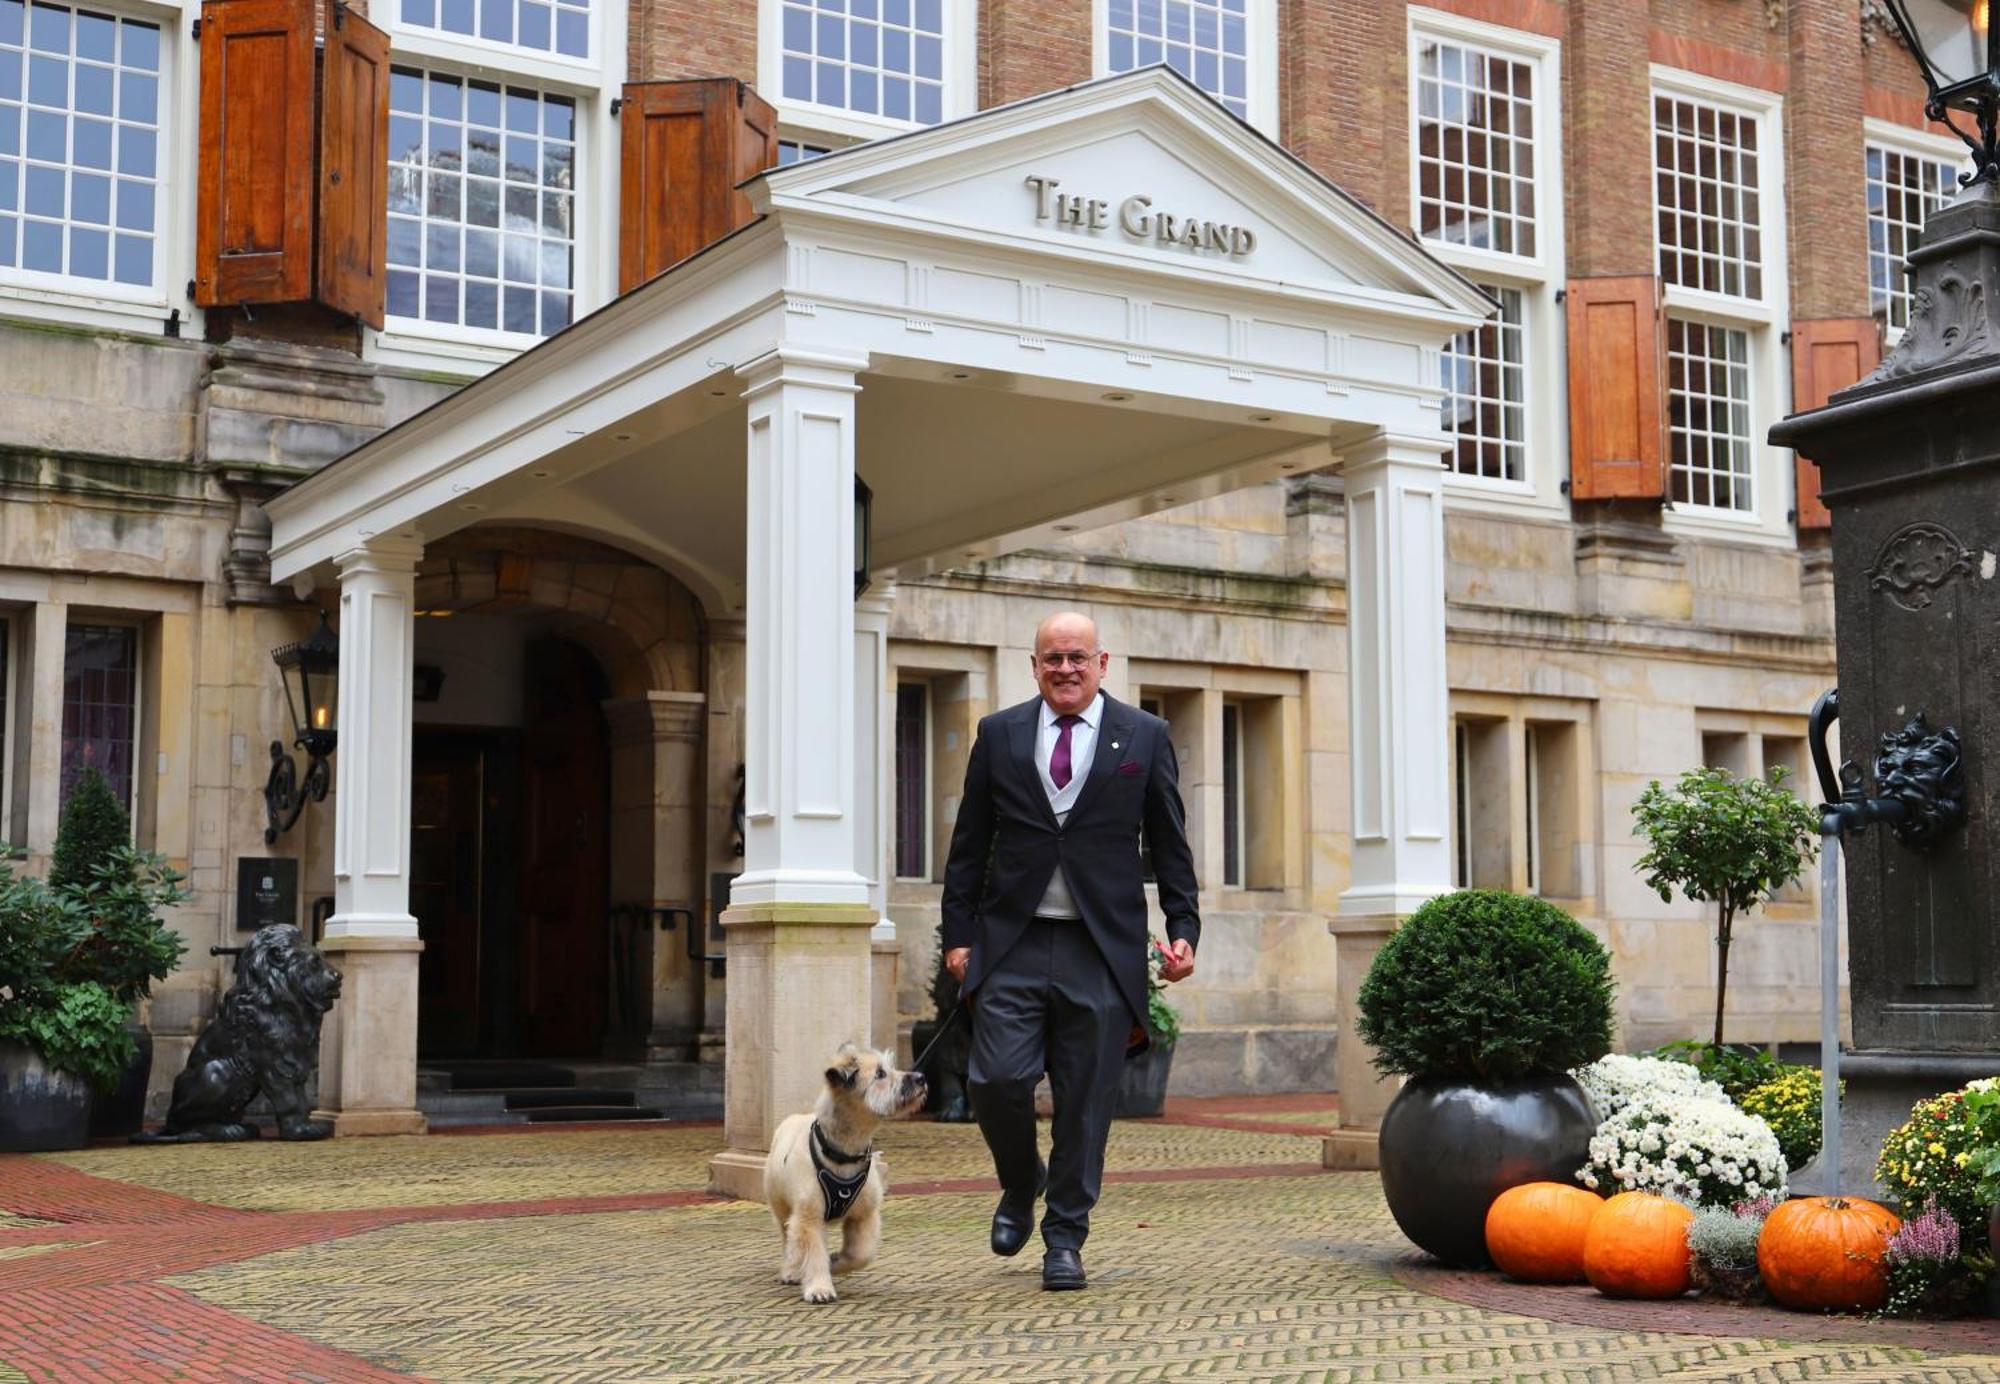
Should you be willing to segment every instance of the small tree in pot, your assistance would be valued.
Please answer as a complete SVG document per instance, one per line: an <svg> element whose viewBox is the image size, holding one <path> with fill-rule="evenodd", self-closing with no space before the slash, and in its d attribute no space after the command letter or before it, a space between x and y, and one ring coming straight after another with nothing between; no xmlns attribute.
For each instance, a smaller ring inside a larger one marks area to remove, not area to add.
<svg viewBox="0 0 2000 1384"><path fill-rule="evenodd" d="M1586 1160L1597 1121L1588 1099L1568 1071L1600 1058L1611 1046L1613 983L1606 948L1574 919L1542 900L1494 891L1464 891L1428 901L1384 944L1360 989L1358 1034L1376 1050L1375 1064L1383 1073L1410 1077L1383 1117L1379 1151L1385 1197L1401 1229L1417 1246L1451 1263L1474 1267L1487 1262L1483 1225L1488 1207L1506 1188L1532 1181L1569 1181Z"/></svg>

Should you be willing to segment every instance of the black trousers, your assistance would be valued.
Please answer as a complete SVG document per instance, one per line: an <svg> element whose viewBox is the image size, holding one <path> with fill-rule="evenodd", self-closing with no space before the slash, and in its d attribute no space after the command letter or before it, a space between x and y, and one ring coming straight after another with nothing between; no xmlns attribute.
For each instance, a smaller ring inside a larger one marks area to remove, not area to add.
<svg viewBox="0 0 2000 1384"><path fill-rule="evenodd" d="M987 976L976 993L968 1087L972 1104L1004 1190L1025 1202L1032 1198L1038 1162L1034 1091L1044 1070L1050 1077L1054 1108L1053 1135L1042 1237L1048 1248L1080 1249L1087 1235L1089 1215L1101 1190L1105 1147L1132 1022L1130 1011L1100 952L1082 921L1034 921Z"/></svg>

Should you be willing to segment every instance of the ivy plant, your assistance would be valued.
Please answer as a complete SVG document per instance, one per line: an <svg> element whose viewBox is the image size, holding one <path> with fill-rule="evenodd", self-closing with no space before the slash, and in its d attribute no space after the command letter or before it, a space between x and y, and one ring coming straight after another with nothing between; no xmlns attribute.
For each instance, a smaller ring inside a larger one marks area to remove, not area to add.
<svg viewBox="0 0 2000 1384"><path fill-rule="evenodd" d="M1723 1046L1728 959L1736 917L1768 901L1777 891L1793 882L1817 853L1819 821L1813 812L1784 786L1784 769L1775 767L1768 779L1738 778L1721 769L1703 768L1686 771L1670 790L1653 780L1634 806L1635 832L1650 843L1635 867L1663 902L1671 902L1676 890L1686 899L1717 905L1718 982L1712 1044Z"/></svg>

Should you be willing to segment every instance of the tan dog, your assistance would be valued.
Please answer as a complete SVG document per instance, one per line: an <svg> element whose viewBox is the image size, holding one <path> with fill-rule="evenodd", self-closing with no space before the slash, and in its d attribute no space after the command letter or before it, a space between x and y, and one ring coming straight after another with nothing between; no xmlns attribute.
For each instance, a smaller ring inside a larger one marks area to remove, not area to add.
<svg viewBox="0 0 2000 1384"><path fill-rule="evenodd" d="M786 1117L774 1135L765 1170L765 1196L779 1225L784 1247L780 1282L800 1285L806 1302L823 1303L837 1299L831 1276L862 1268L873 1259L880 1241L880 1210L887 1180L871 1143L878 1123L920 1109L927 1092L922 1074L897 1072L889 1053L861 1049L845 1043L825 1073L826 1086L812 1113ZM839 1254L829 1258L827 1231L836 1220L843 1228Z"/></svg>

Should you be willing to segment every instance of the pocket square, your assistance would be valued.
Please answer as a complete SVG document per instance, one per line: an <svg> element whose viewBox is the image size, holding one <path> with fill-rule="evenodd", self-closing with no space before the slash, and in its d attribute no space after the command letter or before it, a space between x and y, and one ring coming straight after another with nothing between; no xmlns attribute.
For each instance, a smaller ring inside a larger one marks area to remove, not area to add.
<svg viewBox="0 0 2000 1384"><path fill-rule="evenodd" d="M1136 761L1125 761L1118 765L1115 772L1121 776L1136 776L1142 772L1142 766Z"/></svg>

